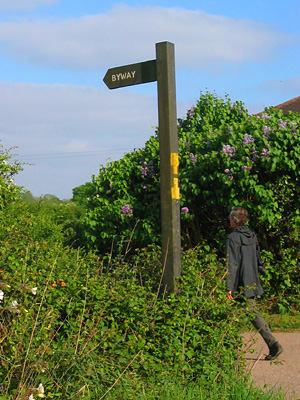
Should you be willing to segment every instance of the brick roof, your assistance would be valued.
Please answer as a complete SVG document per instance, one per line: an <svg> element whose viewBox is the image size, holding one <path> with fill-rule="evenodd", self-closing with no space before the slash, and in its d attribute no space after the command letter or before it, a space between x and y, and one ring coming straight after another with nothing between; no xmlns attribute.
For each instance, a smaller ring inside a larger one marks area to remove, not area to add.
<svg viewBox="0 0 300 400"><path fill-rule="evenodd" d="M283 112L283 114L287 114L288 111L296 112L300 113L300 96L299 96L295 98L287 101L278 105L273 107L275 109L281 109ZM265 112L263 111L255 115L259 115Z"/></svg>

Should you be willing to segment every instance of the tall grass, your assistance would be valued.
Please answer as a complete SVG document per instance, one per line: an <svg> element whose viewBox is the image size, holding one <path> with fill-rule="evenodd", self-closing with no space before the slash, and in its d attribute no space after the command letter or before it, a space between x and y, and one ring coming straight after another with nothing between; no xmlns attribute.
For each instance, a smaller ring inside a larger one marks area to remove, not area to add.
<svg viewBox="0 0 300 400"><path fill-rule="evenodd" d="M53 399L126 400L179 399L263 399L283 399L283 395L256 389L244 373L238 322L240 318L239 311L226 301L222 282L224 267L212 250L207 246L201 246L183 254L182 260L183 272L176 295L164 292L160 287L162 269L160 249L153 247L136 252L134 256L118 257L114 259L65 248L51 234L48 224L30 219L28 215L22 213L17 222L4 220L0 230L0 288L2 292L0 302L0 400L25 400L42 398Z"/></svg>
<svg viewBox="0 0 300 400"><path fill-rule="evenodd" d="M208 385L206 382L197 384L191 382L185 385L175 380L168 380L162 377L162 381L157 382L150 387L144 388L141 390L134 390L134 388L128 388L122 387L109 392L105 398L108 400L118 399L127 400L135 399L142 400L213 400L287 400L288 398L284 395L282 390L271 388L264 390L258 388L252 383L250 383L236 376L229 384L220 385L216 383ZM290 400L295 400L295 397L289 397Z"/></svg>

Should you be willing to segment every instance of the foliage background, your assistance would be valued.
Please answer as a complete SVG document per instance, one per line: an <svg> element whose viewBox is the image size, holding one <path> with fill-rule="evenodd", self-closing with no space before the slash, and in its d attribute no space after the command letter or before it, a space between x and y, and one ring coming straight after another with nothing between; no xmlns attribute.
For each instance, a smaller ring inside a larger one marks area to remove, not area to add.
<svg viewBox="0 0 300 400"><path fill-rule="evenodd" d="M185 249L207 241L212 248L216 248L220 257L224 257L223 248L228 229L228 216L232 206L242 205L250 212L250 228L256 232L263 252L263 258L268 269L266 292L269 297L277 299L282 312L289 309L288 303L299 300L299 207L299 174L300 140L299 136L300 116L296 113L282 114L281 110L269 109L257 116L249 115L242 102L233 102L228 98L222 99L210 93L202 94L197 104L188 111L185 119L179 120L178 129L180 165L179 174L181 203L182 211L182 243ZM125 155L123 159L101 167L98 176L93 178L94 190L89 189L86 224L87 245L101 253L120 249L115 244L131 238L132 247L141 248L152 243L160 244L159 165L158 131L146 144L144 148ZM121 208L129 205L131 212L124 215Z"/></svg>
<svg viewBox="0 0 300 400"><path fill-rule="evenodd" d="M167 391L172 399L177 389L193 398L244 399L269 398L250 385L248 377L244 376L240 334L250 316L247 310L225 301L224 282L226 271L223 249L229 211L233 205L243 205L251 212L250 226L256 232L261 244L262 256L267 273L262 279L266 294L265 306L272 312L288 313L299 306L299 156L299 114L282 115L280 111L271 109L258 116L250 116L240 102L232 103L229 98L222 99L208 93L202 95L197 103L178 124L182 219L182 274L176 294L165 293L161 285L160 223L158 133L149 139L144 148L126 155L122 160L100 167L99 175L86 184L74 189L73 201L63 202L51 195L37 200L13 184L13 176L22 168L20 164L10 162L11 152L0 149L1 196L0 201L0 398L9 400L28 399L31 394L36 396L39 383L44 385L47 398L157 398Z"/></svg>
<svg viewBox="0 0 300 400"><path fill-rule="evenodd" d="M241 368L235 359L240 357L237 316L239 311L226 302L222 280L224 269L208 246L200 247L185 254L183 261L184 271L177 295L164 293L161 287L161 274L160 249L155 247L136 252L128 263L123 255L111 260L64 246L62 234L58 226L53 221L45 219L43 214L33 214L28 204L21 202L8 209L9 219L1 211L1 253L0 262L1 286L4 297L1 304L0 325L1 368L0 373L3 394L9 399L27 399L42 382L48 398L68 398L77 397L98 398L111 388L122 373L122 385L113 390L110 398L128 398L123 394L134 389L143 393L159 389L156 385L162 380L161 375L180 382L201 381L204 387L217 383L231 385L227 371L236 374ZM36 295L31 291L37 287Z"/></svg>

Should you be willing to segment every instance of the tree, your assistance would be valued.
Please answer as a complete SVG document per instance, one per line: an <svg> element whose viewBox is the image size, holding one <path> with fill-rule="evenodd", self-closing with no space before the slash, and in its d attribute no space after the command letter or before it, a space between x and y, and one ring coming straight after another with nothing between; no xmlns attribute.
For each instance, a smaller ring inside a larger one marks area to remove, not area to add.
<svg viewBox="0 0 300 400"><path fill-rule="evenodd" d="M0 209L2 209L8 204L16 200L20 195L21 187L18 187L14 182L14 176L19 172L23 170L21 164L17 161L11 161L12 156L11 152L13 148L7 150L3 149L1 142L0 145Z"/></svg>
<svg viewBox="0 0 300 400"><path fill-rule="evenodd" d="M94 195L95 191L95 187L92 182L86 182L86 183L82 185L77 187L72 190L73 194L72 201L81 205L86 206L87 206L88 203L90 198Z"/></svg>
<svg viewBox="0 0 300 400"><path fill-rule="evenodd" d="M27 202L30 203L35 203L39 200L36 198L35 198L29 190L23 190L21 194L21 198Z"/></svg>

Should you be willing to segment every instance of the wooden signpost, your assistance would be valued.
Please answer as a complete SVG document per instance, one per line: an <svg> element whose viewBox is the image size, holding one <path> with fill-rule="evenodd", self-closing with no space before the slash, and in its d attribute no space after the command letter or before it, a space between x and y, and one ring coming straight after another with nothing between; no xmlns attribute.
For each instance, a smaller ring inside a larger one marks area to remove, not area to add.
<svg viewBox="0 0 300 400"><path fill-rule="evenodd" d="M145 83L152 82L157 80L156 65L156 60L148 61L124 66L112 68L108 70L103 80L109 89L113 89L128 86Z"/></svg>
<svg viewBox="0 0 300 400"><path fill-rule="evenodd" d="M180 220L180 200L178 170L179 166L178 145L176 101L175 68L175 59L174 44L169 42L156 43L156 59L149 61L123 66L112 68L108 70L103 80L109 89L113 89L150 82L157 81L158 105L159 127L160 165L161 210L162 246L162 259L164 267L163 283L165 288L170 291L176 291L176 280L181 274L181 243Z"/></svg>

